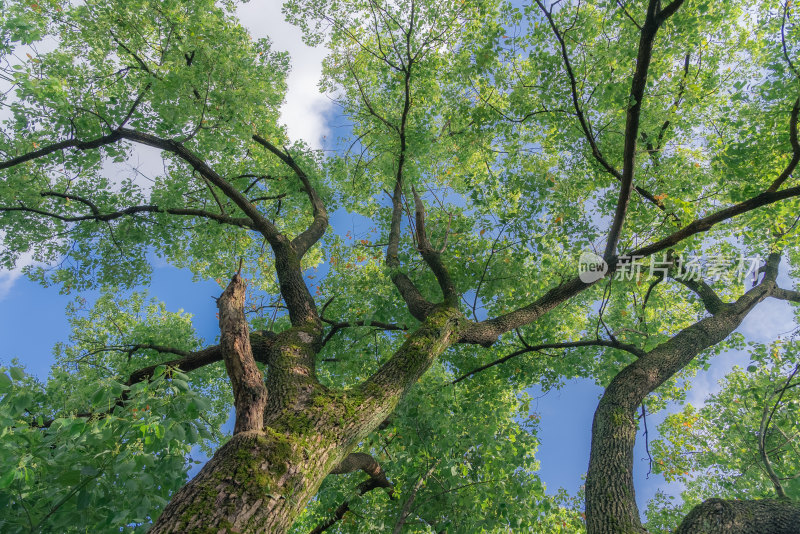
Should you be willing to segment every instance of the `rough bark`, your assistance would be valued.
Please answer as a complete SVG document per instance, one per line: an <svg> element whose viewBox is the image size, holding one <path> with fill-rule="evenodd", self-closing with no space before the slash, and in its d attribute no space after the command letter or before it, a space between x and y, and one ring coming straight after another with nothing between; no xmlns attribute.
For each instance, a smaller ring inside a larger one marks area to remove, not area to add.
<svg viewBox="0 0 800 534"><path fill-rule="evenodd" d="M701 352L723 340L736 329L750 310L774 291L779 255L770 255L764 281L734 302L720 307L717 313L688 327L626 367L612 379L599 403L593 420L590 459L586 482L586 517L588 534L614 534L645 533L636 503L633 482L633 449L637 432L636 409L649 394L684 367Z"/></svg>
<svg viewBox="0 0 800 534"><path fill-rule="evenodd" d="M733 500L709 499L692 509L677 529L676 534L797 534L800 530L800 503L782 499L746 500Z"/></svg>
<svg viewBox="0 0 800 534"><path fill-rule="evenodd" d="M255 361L250 343L248 324L244 313L245 283L238 272L233 278L217 302L219 313L219 322L221 335L220 346L225 365L233 390L236 413L235 417L234 434L246 431L259 430L263 424L264 411L267 401L267 393L262 374Z"/></svg>
<svg viewBox="0 0 800 534"><path fill-rule="evenodd" d="M175 495L152 529L151 533L206 532L276 533L285 532L316 492L326 473L338 460L337 448L325 434L324 424L317 422L302 439L294 433L281 433L273 430L240 432L220 448L195 478Z"/></svg>
<svg viewBox="0 0 800 534"><path fill-rule="evenodd" d="M389 488L391 484L388 480L385 473L378 462L370 455L364 453L351 453L337 466L329 474L347 474L355 471L360 470L367 474L375 482L377 486Z"/></svg>
<svg viewBox="0 0 800 534"><path fill-rule="evenodd" d="M131 353L145 349L154 350L161 353L168 353L178 355L182 357L139 369L130 374L127 384L131 385L144 380L150 379L157 368L163 366L171 368L176 368L183 372L189 372L223 360L221 349L219 345L211 346L196 352L185 351L171 347L149 344L139 344L130 348ZM254 359L258 362L266 363L267 354L275 337L274 333L270 331L258 331L249 333L249 340Z"/></svg>
<svg viewBox="0 0 800 534"><path fill-rule="evenodd" d="M175 495L152 529L152 533L200 532L284 533L315 494L327 474L345 469L368 467L359 455L348 456L354 447L385 420L406 392L446 348L455 342L462 315L454 308L438 307L375 375L357 387L342 391L332 390L318 383L314 377L313 360L320 337L319 326L312 324L292 328L277 335L272 344L268 361L267 389L269 396L264 413L263 428L236 433L203 468L198 475Z"/></svg>

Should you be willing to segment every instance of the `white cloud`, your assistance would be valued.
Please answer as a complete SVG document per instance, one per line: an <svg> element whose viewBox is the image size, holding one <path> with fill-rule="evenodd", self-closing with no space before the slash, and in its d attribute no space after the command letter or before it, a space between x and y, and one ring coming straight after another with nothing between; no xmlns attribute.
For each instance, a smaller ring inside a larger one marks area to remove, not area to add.
<svg viewBox="0 0 800 534"><path fill-rule="evenodd" d="M321 63L327 52L321 47L313 48L303 44L301 31L287 22L281 12L281 2L274 0L255 0L239 6L238 15L243 25L257 38L268 36L272 41L274 50L286 50L291 55L291 70L287 80L288 88L286 100L281 110L281 121L287 125L289 135L292 140L302 140L315 149L321 148L323 136L327 136L329 132L326 116L332 105L329 99L319 92L318 85L322 69Z"/></svg>
<svg viewBox="0 0 800 534"><path fill-rule="evenodd" d="M687 402L698 408L704 405L710 395L718 393L721 389L720 381L732 371L734 366L743 367L747 365L750 359L749 354L745 351L736 350L734 351L729 351L718 356L713 357L708 371L699 371L696 377L691 379L692 388L687 395Z"/></svg>
<svg viewBox="0 0 800 534"><path fill-rule="evenodd" d="M33 254L29 252L21 255L17 262L16 268L10 271L4 269L0 269L0 301L4 300L18 278L23 275L22 270L25 266L34 265ZM0 241L2 241L1 236L0 237Z"/></svg>
<svg viewBox="0 0 800 534"><path fill-rule="evenodd" d="M22 273L18 270L10 271L2 270L0 273L0 301L4 299L7 295L11 288Z"/></svg>

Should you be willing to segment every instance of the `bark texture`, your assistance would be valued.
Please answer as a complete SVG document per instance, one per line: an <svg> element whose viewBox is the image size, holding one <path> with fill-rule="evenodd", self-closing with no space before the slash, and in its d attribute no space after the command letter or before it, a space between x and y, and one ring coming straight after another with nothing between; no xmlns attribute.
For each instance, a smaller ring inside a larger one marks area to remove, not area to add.
<svg viewBox="0 0 800 534"><path fill-rule="evenodd" d="M310 488L305 488L304 479L326 455L320 450L315 462L305 461L298 457L299 452L287 438L275 433L250 431L237 434L217 451L196 477L175 495L150 532L154 533L285 532L296 514L295 509L306 505L297 503ZM301 472L299 466L306 467Z"/></svg>
<svg viewBox="0 0 800 534"><path fill-rule="evenodd" d="M332 390L316 382L313 367L315 351L321 337L321 329L315 323L294 327L277 335L270 347L266 385L269 393L260 428L237 432L214 456L193 479L174 496L152 529L153 533L200 532L285 533L329 474L362 469L383 486L385 477L377 464L367 455L351 454L353 448L386 419L408 389L439 355L457 339L462 317L457 309L441 306L436 308L425 321L375 375L357 387L342 391ZM249 394L236 399L246 404L256 398ZM236 340L246 339L246 331L236 330Z"/></svg>
<svg viewBox="0 0 800 534"><path fill-rule="evenodd" d="M648 352L618 373L610 383L599 403L593 420L590 459L586 482L586 517L588 534L646 534L640 520L633 484L633 451L637 429L636 410L647 396L685 366L700 353L722 341L739 326L748 313L775 290L775 281L780 256L772 254L768 262L764 281L734 302L715 307L716 313L686 328L667 341Z"/></svg>
<svg viewBox="0 0 800 534"><path fill-rule="evenodd" d="M217 302L219 311L219 321L221 336L220 346L226 369L232 385L236 412L234 434L246 431L259 430L263 424L263 415L267 400L267 392L262 374L255 361L250 343L249 330L244 312L245 284L238 272L233 278Z"/></svg>
<svg viewBox="0 0 800 534"><path fill-rule="evenodd" d="M758 500L733 500L709 499L692 509L677 530L676 534L800 534L800 504L784 499L774 500L770 499Z"/></svg>

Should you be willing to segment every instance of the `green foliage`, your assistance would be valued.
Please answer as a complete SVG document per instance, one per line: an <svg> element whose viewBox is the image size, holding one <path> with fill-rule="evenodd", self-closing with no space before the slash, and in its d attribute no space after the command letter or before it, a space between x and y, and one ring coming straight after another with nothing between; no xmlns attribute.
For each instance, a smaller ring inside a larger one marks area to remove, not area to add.
<svg viewBox="0 0 800 534"><path fill-rule="evenodd" d="M46 389L73 383L77 377L55 371L45 387L17 367L0 369L0 502L3 508L0 526L4 532L107 532L111 531L142 532L163 507L172 493L187 481L187 456L193 446L211 438L209 427L196 417L197 408L206 409L207 401L186 387L188 376L173 372L168 377L163 367L150 382L132 386L110 379L82 384L82 405L102 415L124 393L128 397L123 407L115 409L113 414L84 417L62 412ZM55 412L63 414L51 420L44 420L41 414Z"/></svg>
<svg viewBox="0 0 800 534"><path fill-rule="evenodd" d="M289 237L295 237L310 221L307 196L286 165L250 140L254 132L287 149L322 197L329 213L358 221L352 232L336 226L304 258L305 280L329 324L354 323L333 333L318 356L318 377L328 387L349 388L379 369L418 325L394 286L384 260L391 210L385 198L402 171L406 201L418 189L427 208L427 232L463 297L460 311L474 322L518 309L575 276L580 251L601 248L618 199L618 182L602 164L622 169L624 128L645 0L562 3L551 15L564 36L564 50L535 2L524 6L499 0L415 0L374 3L368 0L289 0L283 9L310 42L329 47L321 87L334 99L351 127L322 154L290 141L278 120L289 68L287 54L274 50L268 39L253 39L236 18L234 2L159 0L0 0L0 71L12 90L0 92L4 115L0 145L2 162L64 140L92 141L124 127L183 144ZM35 382L16 366L0 372L1 504L9 510L3 530L143 530L187 475L185 457L194 445L209 453L220 440L232 399L221 364L184 375L163 370L150 382L126 386L130 373L171 357L136 345L164 345L188 352L202 348L188 317L126 291L147 281L152 262L162 260L204 279L227 280L241 259L249 290L247 311L252 329L283 330L290 324L264 235L247 227L245 210L173 152L159 151L163 170L145 178L128 168L144 149L128 141L57 151L3 170L0 185L0 265L9 269L27 252L38 262L27 274L66 293L102 287L104 293L89 310L80 297L67 313L74 335L56 347L57 364L45 385ZM579 505L564 494L547 496L536 473L536 428L528 417L526 387L556 388L569 378L588 377L604 386L636 356L622 350L594 347L528 352L452 386L447 383L529 344L610 337L648 351L707 314L699 299L673 278L660 279L648 269L662 258L653 257L631 278L600 282L537 320L501 337L491 348L462 345L449 348L401 404L389 425L358 445L378 458L396 487L398 501L377 490L354 500L355 475L328 479L295 528L310 529L348 498L361 519L336 525L342 531L387 529L420 479L414 510L419 530L577 532L583 528ZM789 114L797 94L797 26L785 23L778 0L731 2L688 1L659 31L646 88L634 167L636 185L653 194L632 196L619 248L624 253L669 235L678 227L766 190L790 160ZM736 371L706 407L671 416L662 428L664 440L653 444L663 475L687 483L686 506L703 495L762 496L771 488L752 464L757 401L794 355L779 363L763 360L752 372ZM797 198L755 210L674 245L674 253L735 258L782 250L795 271L800 263L796 233ZM644 402L651 413L685 397L690 378L716 354L744 343L738 335L703 353ZM399 264L427 298L438 300L438 282L420 260L411 224L402 224ZM729 265L709 284L726 301L739 297L746 287ZM650 521L662 530L677 517L658 500ZM790 433L792 404L785 404L773 427ZM783 447L773 461L786 474L796 465ZM595 147L576 117L579 102ZM107 412L124 393L128 399L110 415L80 416ZM712 467L713 476L686 475Z"/></svg>
<svg viewBox="0 0 800 534"><path fill-rule="evenodd" d="M700 409L688 404L682 412L669 415L659 427L661 438L650 443L654 459L654 471L663 474L667 481L680 481L686 488L682 493L683 503L677 506L671 503L662 495L650 504L647 514L653 532L670 532L691 507L710 497L727 498L777 498L759 453L762 418L771 414L765 436L765 446L771 466L781 480L788 497L794 499L800 498L797 476L800 472L800 456L796 448L796 437L800 429L800 400L797 389L797 380L792 373L798 363L797 342L755 346L752 355L752 363L747 369L735 368L722 382L721 392L710 396Z"/></svg>
<svg viewBox="0 0 800 534"><path fill-rule="evenodd" d="M21 58L6 72L17 93L9 106L13 115L5 124L25 141L18 144L5 137L0 146L7 155L35 149L59 139L91 140L124 123L126 127L180 140L243 190L253 179L247 175L275 175L274 183L258 182L252 193L289 194L282 207L290 229L300 227L302 220L296 201L300 188L262 154L248 154L247 145L254 131L280 140L284 135L276 124L288 67L286 54L273 51L268 40L253 40L234 18L231 6L220 8L213 2L130 2L104 1L75 5L53 1L30 10L26 2L9 2L8 43ZM150 271L145 252L153 251L178 266L192 268L197 275L212 278L229 275L227 268L243 255L264 288L272 288L271 262L257 259L252 237L207 219L186 216L177 226L163 210L188 207L203 210L216 202L209 187L196 188L193 170L183 167L174 156L163 155L163 176L142 176L123 164L136 160L132 145L114 144L97 150L61 152L4 172L0 193L3 204L24 204L36 209L79 217L92 210L77 198L91 198L94 208L105 214L137 205L156 205L163 211L145 216L122 217L105 222L84 221L77 224L53 218L35 225L30 213L2 212L5 245L0 261L10 268L22 252L32 252L35 259L47 261L56 256L68 256L74 263L63 263L57 270L32 269L35 278L60 285L63 291L81 290L104 283L129 286L146 280ZM40 38L57 45L27 50L23 45L33 37L17 33L21 18L40 27ZM39 195L40 189L76 195L72 199ZM225 210L235 213L237 209L223 196ZM314 160L303 157L303 163L313 168Z"/></svg>
<svg viewBox="0 0 800 534"><path fill-rule="evenodd" d="M228 385L212 367L188 376L160 365L151 380L128 385L128 376L133 370L163 361L165 356L151 351L128 353L133 342L163 344L190 351L201 343L194 336L189 315L167 312L163 305L135 293L125 300L109 293L102 295L91 309L85 309L81 298L67 312L73 328L71 343L56 346L56 362L46 383L40 383L17 366L1 369L0 382L0 502L5 510L0 527L5 531L101 532L119 529L144 531L176 489L185 484L192 455L202 457L197 447L209 454L222 438L219 428L228 417L230 402Z"/></svg>
<svg viewBox="0 0 800 534"><path fill-rule="evenodd" d="M516 532L560 532L553 525L570 525L562 532L576 532L582 527L579 514L560 499L545 495L543 483L535 473L539 463L533 458L538 445L535 416L529 415L529 399L524 393L516 394L500 389L487 389L475 383L459 388L448 385L452 375L438 365L427 373L391 417L387 427L373 434L358 450L374 455L394 485L394 500L382 490L374 490L359 498L355 494L355 487L364 474L327 478L316 499L294 526L293 532L306 532L327 518L340 503L350 499L352 514L336 526L340 532L367 532L390 531L410 494L415 494L412 514L414 526L406 527L407 532L447 531L452 532L496 532L511 529Z"/></svg>

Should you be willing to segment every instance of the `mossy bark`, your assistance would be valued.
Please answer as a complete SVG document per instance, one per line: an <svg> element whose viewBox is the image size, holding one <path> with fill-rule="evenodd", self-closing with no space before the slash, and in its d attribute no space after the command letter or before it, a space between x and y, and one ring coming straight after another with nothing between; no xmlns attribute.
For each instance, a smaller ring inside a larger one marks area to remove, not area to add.
<svg viewBox="0 0 800 534"><path fill-rule="evenodd" d="M182 532L205 533L285 532L306 503L316 492L324 477L335 451L331 444L320 443L310 452L308 445L272 431L249 431L234 435L212 458L195 478L175 495L150 533L173 533Z"/></svg>
<svg viewBox="0 0 800 534"><path fill-rule="evenodd" d="M333 390L318 383L313 372L314 343L319 337L313 324L300 326L278 335L272 344L266 383L269 394L262 428L237 433L222 447L194 478L174 496L152 529L152 533L202 532L285 533L317 491L324 478L336 468L348 454L392 412L402 397L443 351L457 339L462 318L457 309L443 306L435 309L385 365L361 385L348 390Z"/></svg>

